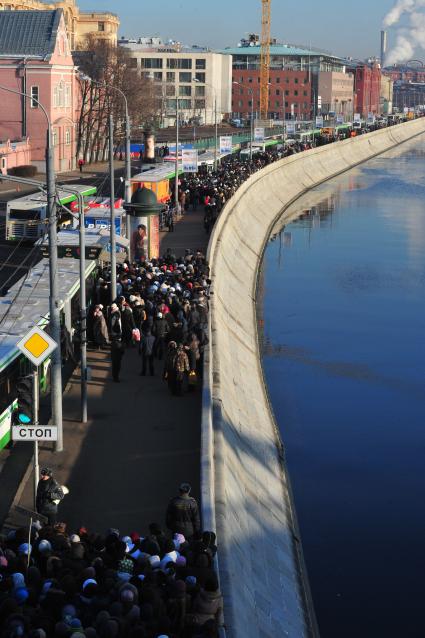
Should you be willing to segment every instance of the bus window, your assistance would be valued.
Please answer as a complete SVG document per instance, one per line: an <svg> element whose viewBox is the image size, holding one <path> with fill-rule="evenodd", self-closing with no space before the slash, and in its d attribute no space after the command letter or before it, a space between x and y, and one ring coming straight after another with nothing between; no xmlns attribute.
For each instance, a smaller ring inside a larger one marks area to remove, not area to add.
<svg viewBox="0 0 425 638"><path fill-rule="evenodd" d="M17 220L32 220L36 221L40 219L40 213L39 209L17 209L11 208L9 212L9 218Z"/></svg>

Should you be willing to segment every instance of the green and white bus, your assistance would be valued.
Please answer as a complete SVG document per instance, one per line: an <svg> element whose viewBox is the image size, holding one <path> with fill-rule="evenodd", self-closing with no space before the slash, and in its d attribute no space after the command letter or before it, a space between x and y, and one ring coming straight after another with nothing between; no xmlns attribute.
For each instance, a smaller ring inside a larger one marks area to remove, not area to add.
<svg viewBox="0 0 425 638"><path fill-rule="evenodd" d="M19 378L31 372L33 366L15 345L34 325L44 329L49 327L49 259L42 259L27 275L12 286L6 295L0 298L0 450L9 444L11 436L12 414L16 406L16 385ZM59 289L61 293L61 324L71 337L78 326L80 301L79 259L65 258L58 260ZM96 281L97 261L86 261L86 285L87 307L89 307L94 296ZM39 368L40 396L45 396L49 392L50 368L50 359L46 359Z"/></svg>
<svg viewBox="0 0 425 638"><path fill-rule="evenodd" d="M11 200L7 203L6 216L6 240L11 242L26 241L35 241L45 234L47 230L47 198L45 193L40 192ZM60 209L61 205L65 206L77 200L77 195L61 190L60 186L57 195L57 202ZM77 184L70 184L70 188L78 190L84 196L96 194L96 187ZM68 213L61 217L60 210L58 215L59 225L62 223L70 223L70 218Z"/></svg>

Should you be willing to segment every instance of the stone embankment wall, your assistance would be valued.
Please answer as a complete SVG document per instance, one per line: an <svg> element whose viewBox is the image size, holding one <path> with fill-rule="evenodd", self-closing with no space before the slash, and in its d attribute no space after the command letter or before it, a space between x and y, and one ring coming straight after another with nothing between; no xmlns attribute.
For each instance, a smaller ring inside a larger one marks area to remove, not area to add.
<svg viewBox="0 0 425 638"><path fill-rule="evenodd" d="M217 529L219 544L218 566L225 603L225 617L227 638L299 638L318 635L305 572L295 513L282 445L265 385L258 346L255 299L258 269L271 228L282 212L302 194L322 182L425 131L425 118L417 120L341 142L311 150L279 161L257 173L244 183L224 209L214 229L209 246L214 295L211 299L210 343L206 358L203 401L202 464L202 493L204 529Z"/></svg>

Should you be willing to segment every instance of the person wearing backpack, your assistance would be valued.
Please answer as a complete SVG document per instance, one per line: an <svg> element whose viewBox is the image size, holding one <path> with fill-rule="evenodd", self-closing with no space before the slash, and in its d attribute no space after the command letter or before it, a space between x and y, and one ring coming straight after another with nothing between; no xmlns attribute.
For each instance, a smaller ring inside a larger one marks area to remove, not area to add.
<svg viewBox="0 0 425 638"><path fill-rule="evenodd" d="M58 506L64 497L64 492L62 488L55 479L53 475L53 471L49 468L42 468L40 474L40 479L37 486L36 501L36 509L38 513L46 517L47 517L49 526L53 526L56 522L58 510Z"/></svg>

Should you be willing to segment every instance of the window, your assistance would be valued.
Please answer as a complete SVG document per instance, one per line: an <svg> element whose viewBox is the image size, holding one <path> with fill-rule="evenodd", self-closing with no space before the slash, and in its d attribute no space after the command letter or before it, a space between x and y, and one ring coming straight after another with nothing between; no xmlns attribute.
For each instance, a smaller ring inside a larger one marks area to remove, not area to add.
<svg viewBox="0 0 425 638"><path fill-rule="evenodd" d="M65 107L71 107L72 98L71 89L71 84L66 84L65 87Z"/></svg>
<svg viewBox="0 0 425 638"><path fill-rule="evenodd" d="M196 59L196 63L195 64L197 69L201 70L206 69L206 59Z"/></svg>
<svg viewBox="0 0 425 638"><path fill-rule="evenodd" d="M280 105L279 101L275 101L275 107L279 107Z"/></svg>
<svg viewBox="0 0 425 638"><path fill-rule="evenodd" d="M192 100L190 99L180 99L179 101L179 105L180 109L189 110L192 108Z"/></svg>
<svg viewBox="0 0 425 638"><path fill-rule="evenodd" d="M166 95L169 97L174 97L175 95L175 86L173 85L166 85Z"/></svg>
<svg viewBox="0 0 425 638"><path fill-rule="evenodd" d="M294 80L295 84L298 84L299 81L298 78L295 78Z"/></svg>
<svg viewBox="0 0 425 638"><path fill-rule="evenodd" d="M162 61L163 63L162 58L141 58L141 62L142 68L147 69L162 69L163 66Z"/></svg>
<svg viewBox="0 0 425 638"><path fill-rule="evenodd" d="M191 96L192 94L192 87L183 85L184 86L179 86L179 95L182 96Z"/></svg>
<svg viewBox="0 0 425 638"><path fill-rule="evenodd" d="M304 96L307 96L308 94L308 92L304 90L303 93Z"/></svg>
<svg viewBox="0 0 425 638"><path fill-rule="evenodd" d="M195 108L198 109L204 109L205 107L205 100L203 99L196 99L195 102Z"/></svg>
<svg viewBox="0 0 425 638"><path fill-rule="evenodd" d="M243 101L239 100L238 105L240 108L243 107Z"/></svg>
<svg viewBox="0 0 425 638"><path fill-rule="evenodd" d="M101 32L105 32L105 23L103 22L98 22L98 31Z"/></svg>
<svg viewBox="0 0 425 638"><path fill-rule="evenodd" d="M253 81L252 77L249 77L248 79L248 83L252 83Z"/></svg>
<svg viewBox="0 0 425 638"><path fill-rule="evenodd" d="M55 147L57 146L57 131L54 129L52 132L52 146Z"/></svg>
<svg viewBox="0 0 425 638"><path fill-rule="evenodd" d="M190 83L192 80L192 74L189 72L180 72L179 75L179 82L182 83Z"/></svg>
<svg viewBox="0 0 425 638"><path fill-rule="evenodd" d="M137 68L138 64L137 62L137 58L130 58L128 62L129 67L133 68Z"/></svg>
<svg viewBox="0 0 425 638"><path fill-rule="evenodd" d="M163 76L162 72L155 72L154 71L153 76L154 81L158 81L161 82L163 77Z"/></svg>
<svg viewBox="0 0 425 638"><path fill-rule="evenodd" d="M31 96L31 108L38 108L39 94L39 86L31 86L30 94Z"/></svg>
<svg viewBox="0 0 425 638"><path fill-rule="evenodd" d="M7 165L6 159L7 158L3 157L1 159L1 167L2 169L6 169Z"/></svg>
<svg viewBox="0 0 425 638"><path fill-rule="evenodd" d="M176 99L168 99L167 102L167 109L176 111Z"/></svg>
<svg viewBox="0 0 425 638"><path fill-rule="evenodd" d="M70 145L71 143L71 133L69 129L67 129L65 133L65 143L66 145Z"/></svg>
<svg viewBox="0 0 425 638"><path fill-rule="evenodd" d="M294 92L294 96L298 96L298 90L295 90Z"/></svg>
<svg viewBox="0 0 425 638"><path fill-rule="evenodd" d="M168 58L167 61L167 68L170 69L191 69L192 67L192 59L184 58Z"/></svg>
<svg viewBox="0 0 425 638"><path fill-rule="evenodd" d="M166 81L169 82L175 82L175 72L171 72L167 71L166 76Z"/></svg>
<svg viewBox="0 0 425 638"><path fill-rule="evenodd" d="M286 81L287 84L289 84L289 80L290 81L288 77L287 77L285 81Z"/></svg>
<svg viewBox="0 0 425 638"><path fill-rule="evenodd" d="M205 73L196 73L195 76L196 80L201 83L205 83Z"/></svg>
<svg viewBox="0 0 425 638"><path fill-rule="evenodd" d="M244 82L244 78L242 75L239 79L239 80L242 84Z"/></svg>
<svg viewBox="0 0 425 638"><path fill-rule="evenodd" d="M287 101L285 101L285 108L288 108L289 106L289 102Z"/></svg>
<svg viewBox="0 0 425 638"><path fill-rule="evenodd" d="M280 91L278 88L276 91L276 96L279 96L280 95Z"/></svg>
<svg viewBox="0 0 425 638"><path fill-rule="evenodd" d="M205 95L205 86L196 86L195 89L195 96L200 97L204 97Z"/></svg>
<svg viewBox="0 0 425 638"><path fill-rule="evenodd" d="M278 76L276 79L276 83L279 84L280 84L280 79Z"/></svg>
<svg viewBox="0 0 425 638"><path fill-rule="evenodd" d="M289 90L285 90L285 96L289 96Z"/></svg>
<svg viewBox="0 0 425 638"><path fill-rule="evenodd" d="M259 83L261 82L261 78L259 76L257 79L258 84Z"/></svg>
<svg viewBox="0 0 425 638"><path fill-rule="evenodd" d="M63 81L61 81L57 86L57 106L62 108L65 104L65 89Z"/></svg>
<svg viewBox="0 0 425 638"><path fill-rule="evenodd" d="M244 94L244 90L242 87L239 92L240 92L240 95L243 95Z"/></svg>
<svg viewBox="0 0 425 638"><path fill-rule="evenodd" d="M249 100L248 102L248 106L251 107L253 103L252 104L252 100Z"/></svg>

